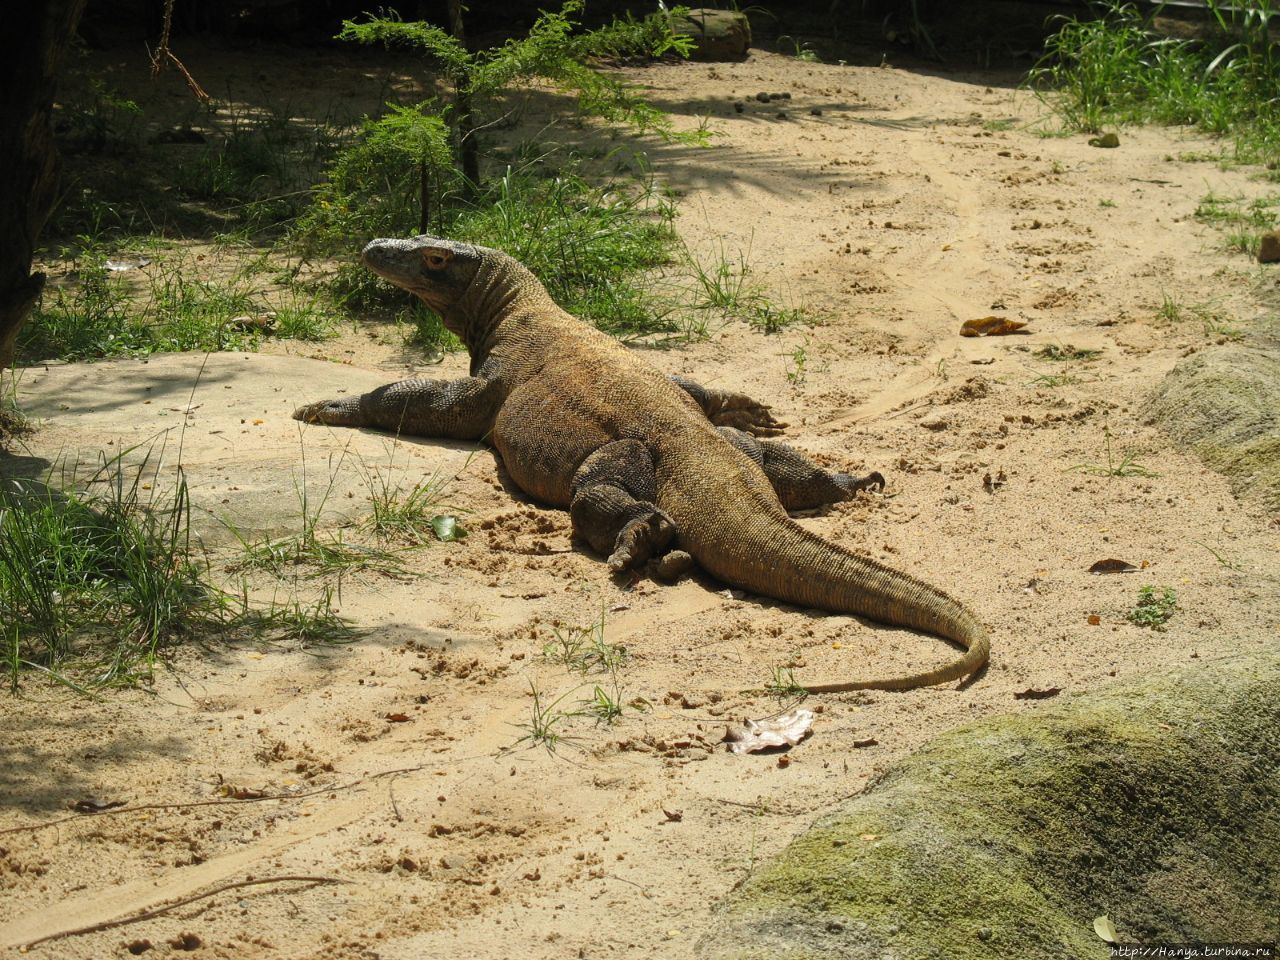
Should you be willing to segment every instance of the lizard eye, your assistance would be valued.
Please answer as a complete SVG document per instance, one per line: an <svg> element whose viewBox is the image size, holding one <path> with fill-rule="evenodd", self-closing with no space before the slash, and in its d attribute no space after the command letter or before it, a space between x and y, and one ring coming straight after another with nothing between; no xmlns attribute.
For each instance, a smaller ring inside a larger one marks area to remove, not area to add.
<svg viewBox="0 0 1280 960"><path fill-rule="evenodd" d="M431 252L423 255L423 262L428 269L435 271L439 271L444 269L448 262L449 258L441 253L435 252Z"/></svg>

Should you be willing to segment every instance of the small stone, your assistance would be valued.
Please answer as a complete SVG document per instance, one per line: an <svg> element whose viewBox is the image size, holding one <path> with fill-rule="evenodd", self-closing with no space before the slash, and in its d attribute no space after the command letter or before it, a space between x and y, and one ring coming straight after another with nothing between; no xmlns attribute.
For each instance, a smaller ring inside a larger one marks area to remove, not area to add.
<svg viewBox="0 0 1280 960"><path fill-rule="evenodd" d="M920 420L920 425L926 429L936 432L940 432L945 430L949 427L949 423L946 418L939 416L935 416Z"/></svg>
<svg viewBox="0 0 1280 960"><path fill-rule="evenodd" d="M733 107L736 113L743 113L745 109L744 103L740 101L736 101L733 103Z"/></svg>
<svg viewBox="0 0 1280 960"><path fill-rule="evenodd" d="M984 927L979 929L977 935L979 940L986 941L991 940L993 933L990 927Z"/></svg>
<svg viewBox="0 0 1280 960"><path fill-rule="evenodd" d="M1272 231L1262 235L1257 260L1261 263L1273 263L1280 262L1280 231Z"/></svg>
<svg viewBox="0 0 1280 960"><path fill-rule="evenodd" d="M821 116L823 112L820 108L814 107L809 110L810 115L815 116Z"/></svg>
<svg viewBox="0 0 1280 960"><path fill-rule="evenodd" d="M756 100L762 103L768 103L770 100L770 95L766 92L760 92L755 95Z"/></svg>

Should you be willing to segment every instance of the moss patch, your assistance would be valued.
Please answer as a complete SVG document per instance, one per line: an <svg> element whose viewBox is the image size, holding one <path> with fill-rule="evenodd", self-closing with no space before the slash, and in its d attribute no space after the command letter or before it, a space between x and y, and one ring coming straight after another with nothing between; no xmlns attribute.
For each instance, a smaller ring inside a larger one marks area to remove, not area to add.
<svg viewBox="0 0 1280 960"><path fill-rule="evenodd" d="M1147 408L1151 419L1181 445L1198 453L1210 466L1230 477L1237 496L1257 495L1269 509L1280 508L1280 345L1268 337L1257 337L1250 341L1202 351L1179 363L1160 386Z"/></svg>
<svg viewBox="0 0 1280 960"><path fill-rule="evenodd" d="M1275 907L1280 891L1280 737L1280 658L1237 658L1123 685L1032 714L997 718L941 737L886 775L872 790L820 821L755 876L722 909L713 932L699 944L701 957L720 959L865 957L978 958L1106 958L1109 950L1092 930L1092 918L1108 913L1124 942L1273 942L1280 933Z"/></svg>

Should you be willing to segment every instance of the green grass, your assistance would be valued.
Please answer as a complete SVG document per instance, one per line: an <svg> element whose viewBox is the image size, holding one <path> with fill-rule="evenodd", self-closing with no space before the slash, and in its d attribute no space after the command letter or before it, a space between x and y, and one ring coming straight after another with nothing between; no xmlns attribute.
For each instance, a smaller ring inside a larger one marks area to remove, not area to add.
<svg viewBox="0 0 1280 960"><path fill-rule="evenodd" d="M188 350L252 350L268 334L307 340L325 339L334 332L334 312L322 297L291 291L274 308L255 283L254 275L262 270L257 259L249 261L225 280L209 279L207 267L174 250L138 269L112 271L105 247L93 247L79 256L73 280L47 292L18 337L18 355L26 363L55 359L74 361Z"/></svg>
<svg viewBox="0 0 1280 960"><path fill-rule="evenodd" d="M1236 162L1258 163L1275 156L1280 143L1280 113L1275 110L1275 93L1280 83L1280 51L1269 29L1279 9L1269 0L1245 0L1232 10L1217 0L1207 4L1213 17L1199 39L1177 39L1160 35L1152 29L1151 16L1133 4L1110 0L1100 5L1101 16L1086 18L1060 17L1058 31L1046 41L1046 55L1029 74L1028 83L1050 102L1067 129L1097 133L1109 126L1126 123L1155 123L1190 126L1232 140Z"/></svg>
<svg viewBox="0 0 1280 960"><path fill-rule="evenodd" d="M571 742L572 738L562 731L563 724L573 716L573 712L560 709L560 705L575 691L571 690L561 695L551 702L547 702L534 682L530 680L530 695L532 699L528 723L516 725L526 733L516 740L516 746L526 743L531 746L543 746L549 753L553 753L561 746Z"/></svg>
<svg viewBox="0 0 1280 960"><path fill-rule="evenodd" d="M79 688L130 683L151 677L159 651L201 625L210 625L222 612L218 595L204 584L202 571L192 558L187 487L181 474L162 492L150 452L134 467L123 463L128 451L102 461L82 485L89 493L61 490L47 484L4 481L0 493L0 646L13 688L24 671L37 671Z"/></svg>
<svg viewBox="0 0 1280 960"><path fill-rule="evenodd" d="M605 631L605 614L602 608L599 619L585 626L558 627L554 629L555 639L544 646L542 653L544 659L549 662L566 666L583 674L598 672L614 674L627 661L628 653L624 646L607 642Z"/></svg>
<svg viewBox="0 0 1280 960"><path fill-rule="evenodd" d="M380 538L421 546L434 540L451 541L466 538L467 531L453 512L446 512L443 496L453 478L444 476L437 470L429 476L406 485L396 478L395 452L398 445L392 445L386 469L379 467L361 469L362 479L368 491L372 511L366 525Z"/></svg>
<svg viewBox="0 0 1280 960"><path fill-rule="evenodd" d="M1157 588L1153 586L1145 586L1140 589L1136 606L1125 616L1130 622L1142 627L1163 632L1166 624L1176 612L1177 604L1175 591L1169 587Z"/></svg>
<svg viewBox="0 0 1280 960"><path fill-rule="evenodd" d="M807 691L795 678L793 668L781 666L773 666L769 678L764 685L764 691L780 701L792 699L806 695Z"/></svg>
<svg viewBox="0 0 1280 960"><path fill-rule="evenodd" d="M1242 196L1223 196L1210 192L1199 203L1195 212L1196 219L1224 231L1226 237L1225 242L1228 249L1256 258L1263 233L1275 229L1280 222L1280 193L1249 199Z"/></svg>
<svg viewBox="0 0 1280 960"><path fill-rule="evenodd" d="M295 587L287 598L256 602L243 585L240 595L229 594L212 582L209 565L194 545L190 530L190 501L182 471L165 481L160 466L162 456L146 450L135 462L126 462L137 450L126 450L86 472L76 463L64 469L59 483L0 480L0 653L12 690L17 691L24 675L35 675L85 693L104 686L124 686L150 682L166 651L183 642L294 641L306 645L346 642L357 635L333 607L334 590L325 584L314 603L301 602Z"/></svg>

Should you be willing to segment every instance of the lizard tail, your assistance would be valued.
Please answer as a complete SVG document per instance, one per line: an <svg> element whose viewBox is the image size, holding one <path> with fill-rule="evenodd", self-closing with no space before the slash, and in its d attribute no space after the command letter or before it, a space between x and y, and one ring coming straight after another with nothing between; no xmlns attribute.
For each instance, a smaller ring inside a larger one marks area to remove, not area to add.
<svg viewBox="0 0 1280 960"><path fill-rule="evenodd" d="M766 508L727 526L739 533L737 537L716 536L692 549L700 564L713 575L735 586L794 604L861 616L888 624L924 631L952 641L966 650L962 656L936 669L897 677L841 680L822 683L797 682L810 693L835 693L865 689L904 690L945 683L965 677L984 667L989 658L989 633L970 609L937 587L818 537L786 517ZM724 513L736 512L730 506Z"/></svg>

